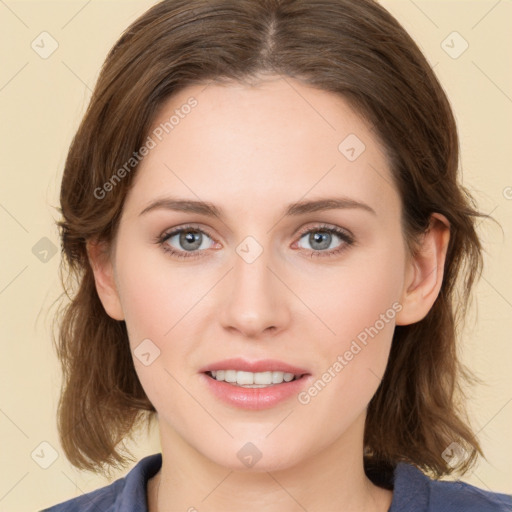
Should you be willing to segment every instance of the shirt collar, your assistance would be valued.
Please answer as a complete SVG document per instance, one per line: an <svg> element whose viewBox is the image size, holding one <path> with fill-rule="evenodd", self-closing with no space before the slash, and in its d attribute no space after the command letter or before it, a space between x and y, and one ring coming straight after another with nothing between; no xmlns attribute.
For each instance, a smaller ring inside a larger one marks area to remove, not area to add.
<svg viewBox="0 0 512 512"><path fill-rule="evenodd" d="M429 487L429 479L417 468L407 463L399 463L394 471L393 484L393 499L389 512L404 512L412 510L416 512L424 512L428 511ZM147 512L147 487L149 479L159 471L162 465L162 456L160 452L141 459L137 464L125 477L125 484L114 509L117 512Z"/></svg>

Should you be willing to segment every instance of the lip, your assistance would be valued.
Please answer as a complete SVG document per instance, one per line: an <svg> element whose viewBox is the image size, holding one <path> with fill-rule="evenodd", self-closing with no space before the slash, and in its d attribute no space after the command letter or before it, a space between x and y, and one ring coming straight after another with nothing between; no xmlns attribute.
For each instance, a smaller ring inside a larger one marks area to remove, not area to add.
<svg viewBox="0 0 512 512"><path fill-rule="evenodd" d="M245 371L254 373L268 371L281 371L287 373L292 373L295 375L302 375L309 374L308 370L299 367L293 366L278 360L269 359L256 361L247 361L241 358L232 358L212 363L200 369L199 372L204 373L209 371L222 370L234 370Z"/></svg>
<svg viewBox="0 0 512 512"><path fill-rule="evenodd" d="M252 362L237 358L211 363L200 370L200 378L207 388L216 398L233 407L248 410L260 410L272 408L299 394L302 389L309 385L312 377L307 370L276 360L263 360ZM205 373L216 370L231 370L247 371L255 373L265 371L279 371L301 375L299 379L262 388L244 388L222 381L218 381Z"/></svg>

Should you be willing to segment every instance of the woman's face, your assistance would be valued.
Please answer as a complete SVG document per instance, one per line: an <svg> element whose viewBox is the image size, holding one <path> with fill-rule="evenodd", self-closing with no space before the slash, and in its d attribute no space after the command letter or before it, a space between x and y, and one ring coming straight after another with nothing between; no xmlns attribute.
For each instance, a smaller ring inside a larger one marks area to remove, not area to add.
<svg viewBox="0 0 512 512"><path fill-rule="evenodd" d="M190 86L171 98L161 109L147 141L148 152L141 163L125 204L113 252L114 272L121 315L126 321L136 372L158 414L163 444L182 446L218 464L232 468L283 469L302 462L326 449L361 451L365 411L380 382L386 366L395 324L400 321L401 302L410 269L401 229L401 202L384 154L370 126L337 95L310 88L290 78L276 78L258 86L226 85ZM208 203L218 209L218 217L196 209L180 201ZM238 378L238 384L216 381L204 371L224 370L224 379ZM286 372L304 376L297 381L278 383ZM264 387L249 388L238 385L252 380ZM230 372L253 369L252 374Z"/></svg>

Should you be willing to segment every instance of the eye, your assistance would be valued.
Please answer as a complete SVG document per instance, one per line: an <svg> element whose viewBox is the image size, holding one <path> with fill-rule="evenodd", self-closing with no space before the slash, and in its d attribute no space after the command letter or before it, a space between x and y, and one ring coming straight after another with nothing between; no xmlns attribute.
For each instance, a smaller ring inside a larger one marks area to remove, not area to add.
<svg viewBox="0 0 512 512"><path fill-rule="evenodd" d="M156 239L157 243L162 246L163 250L174 257L181 258L199 257L204 250L211 248L216 243L211 236L203 230L191 225L192 226L183 226L164 233ZM307 229L301 233L299 241L293 245L299 244L297 247L311 251L311 257L316 256L333 256L342 252L355 243L353 236L347 231L340 228L326 225L322 225ZM304 239L310 248L301 247L299 242ZM338 239L338 245L333 248L333 243L335 244Z"/></svg>
<svg viewBox="0 0 512 512"><path fill-rule="evenodd" d="M336 227L326 226L322 225L311 228L301 234L301 237L299 241L304 239L310 247L305 249L313 251L310 256L332 256L341 252L354 244L354 238L346 231ZM333 247L333 243L336 244L336 240L341 240L341 243L339 243Z"/></svg>
<svg viewBox="0 0 512 512"><path fill-rule="evenodd" d="M205 231L193 226L184 226L165 233L158 238L158 242L166 252L168 252L175 256L184 258L189 257L193 257L201 251L211 247L213 240Z"/></svg>

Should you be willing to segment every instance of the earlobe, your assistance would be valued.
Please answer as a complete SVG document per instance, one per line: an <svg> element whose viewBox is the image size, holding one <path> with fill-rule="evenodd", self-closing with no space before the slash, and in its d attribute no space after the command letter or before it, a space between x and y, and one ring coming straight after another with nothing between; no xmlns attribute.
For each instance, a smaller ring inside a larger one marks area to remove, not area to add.
<svg viewBox="0 0 512 512"><path fill-rule="evenodd" d="M122 309L117 286L114 276L114 268L107 244L102 242L88 241L86 244L88 257L94 276L96 289L99 297L107 314L112 318L119 321L124 320L124 314Z"/></svg>
<svg viewBox="0 0 512 512"><path fill-rule="evenodd" d="M407 264L405 281L401 301L402 309L396 318L396 325L408 325L420 321L427 315L439 294L444 276L444 268L450 236L450 223L443 214L435 213L431 216L429 228L424 234L416 254L411 256Z"/></svg>

